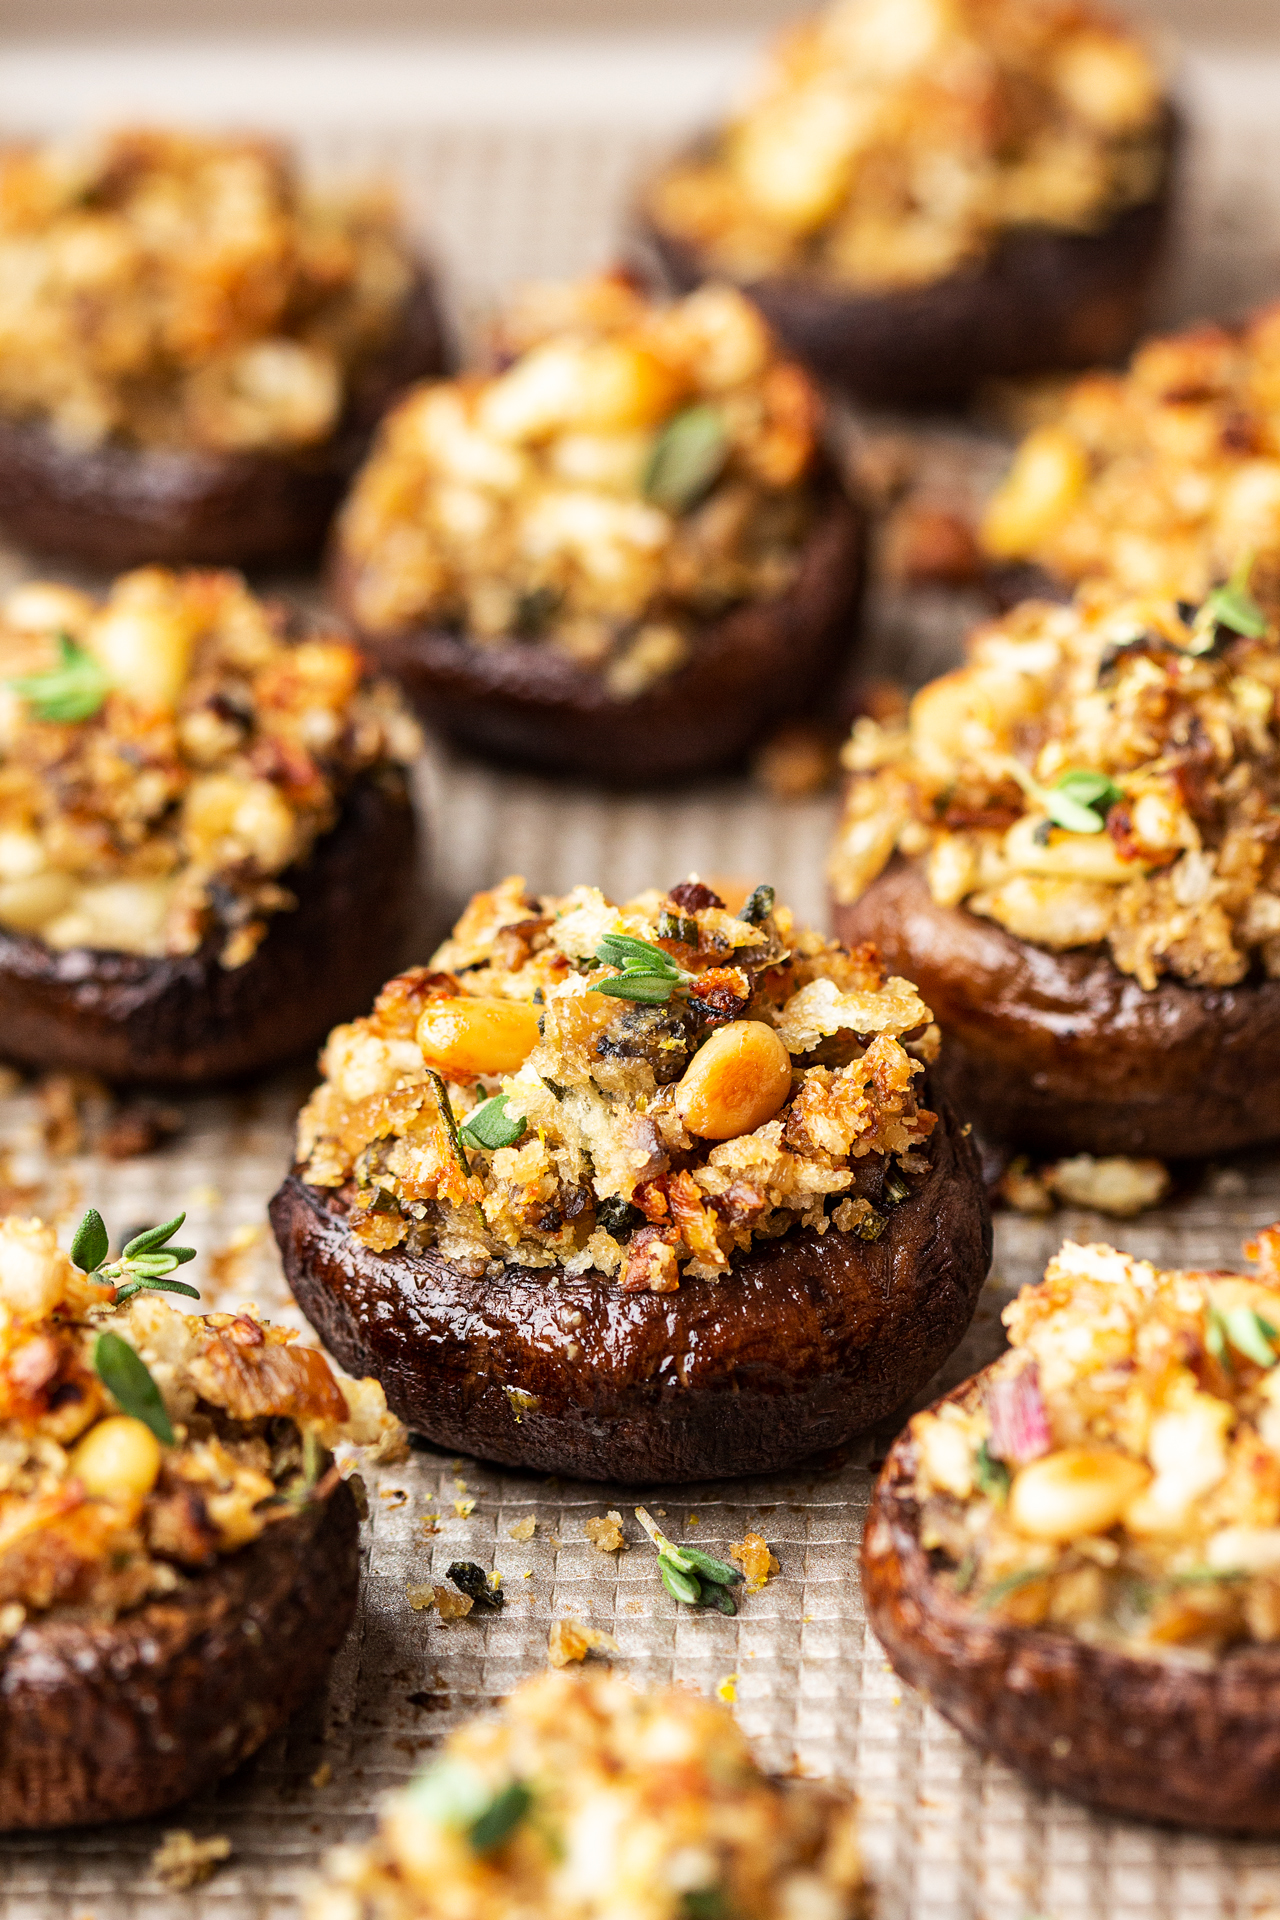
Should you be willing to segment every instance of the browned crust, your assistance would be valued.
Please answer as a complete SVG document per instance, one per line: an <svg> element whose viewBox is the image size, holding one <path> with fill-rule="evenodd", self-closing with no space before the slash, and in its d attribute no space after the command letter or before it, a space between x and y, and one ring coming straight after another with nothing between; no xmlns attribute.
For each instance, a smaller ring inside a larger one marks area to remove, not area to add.
<svg viewBox="0 0 1280 1920"><path fill-rule="evenodd" d="M302 561L316 555L348 481L364 456L375 424L400 389L414 380L445 370L445 342L430 277L420 268L397 336L356 381L338 431L327 444L302 453L245 452L241 453L143 449L115 442L80 450L59 440L43 422L0 418L0 525L9 539L30 550L67 557L115 571L142 564L259 565Z"/></svg>
<svg viewBox="0 0 1280 1920"><path fill-rule="evenodd" d="M574 774L614 788L652 784L709 772L732 763L777 722L802 708L837 677L854 639L863 583L864 520L833 477L825 477L818 519L807 541L798 578L786 593L771 601L746 604L696 629L690 661L631 700L609 696L601 676L545 646L517 642L477 647L464 636L426 628L390 635L360 634L366 650L401 682L424 721L481 753L562 775ZM335 596L353 619L348 570L339 558L335 571Z"/></svg>
<svg viewBox="0 0 1280 1920"><path fill-rule="evenodd" d="M178 1592L107 1624L52 1618L30 1622L0 1656L0 1831L137 1819L176 1804L235 1768L275 1732L319 1685L354 1616L358 1582L358 1525L351 1491L340 1481L327 1498L268 1528L257 1541L195 1576Z"/></svg>
<svg viewBox="0 0 1280 1920"><path fill-rule="evenodd" d="M365 1006L395 962L417 876L415 821L403 777L390 767L359 781L347 796L337 826L318 842L309 863L280 877L297 898L297 909L273 914L257 952L241 968L222 968L215 937L190 956L162 959L83 948L57 953L36 938L0 931L0 1052L20 1065L96 1073L111 1081L193 1086L261 1070L315 1046L336 1022Z"/></svg>
<svg viewBox="0 0 1280 1920"><path fill-rule="evenodd" d="M1091 1647L1069 1634L1003 1622L979 1611L943 1588L918 1537L918 1506L913 1498L914 1446L903 1433L886 1459L868 1514L862 1550L863 1589L868 1619L896 1671L969 1738L1036 1781L1109 1811L1213 1830L1259 1834L1280 1832L1280 1649L1254 1647L1235 1650L1203 1669ZM971 1405L982 1394L982 1373L945 1397Z"/></svg>
<svg viewBox="0 0 1280 1920"><path fill-rule="evenodd" d="M1167 236L1179 139L1177 119L1170 109L1166 130L1167 159L1160 189L1153 199L1122 213L1096 234L1071 234L1040 226L1008 232L984 260L917 289L859 294L812 275L773 274L741 283L786 346L825 379L866 403L889 406L945 403L962 398L984 379L1095 365L1123 358L1142 330ZM644 212L638 216L642 267L656 262L664 281L681 292L722 274L703 247L663 231Z"/></svg>
<svg viewBox="0 0 1280 1920"><path fill-rule="evenodd" d="M600 1480L675 1482L780 1469L851 1438L908 1400L940 1366L969 1325L990 1259L990 1223L973 1147L945 1112L933 1137L929 1167L875 1244L837 1233L794 1232L734 1258L732 1275L718 1282L685 1279L675 1294L627 1293L596 1271L567 1279L552 1268L468 1279L438 1254L372 1253L348 1235L342 1202L290 1174L271 1202L271 1216L293 1296L344 1368L380 1379L392 1409L414 1430L439 1444L496 1461ZM536 1405L513 1406L511 1391L536 1396Z"/></svg>
<svg viewBox="0 0 1280 1920"><path fill-rule="evenodd" d="M1167 980L1147 992L1097 947L1058 953L1018 939L995 923L933 901L919 863L896 859L857 901L832 909L837 935L844 942L875 941L887 965L913 980L947 1036L935 1074L955 1105L993 1141L1050 1152L1139 1153L1172 1159L1231 1151L1280 1137L1280 1106L1273 1092L1280 1078L1280 982L1266 981L1206 990Z"/></svg>

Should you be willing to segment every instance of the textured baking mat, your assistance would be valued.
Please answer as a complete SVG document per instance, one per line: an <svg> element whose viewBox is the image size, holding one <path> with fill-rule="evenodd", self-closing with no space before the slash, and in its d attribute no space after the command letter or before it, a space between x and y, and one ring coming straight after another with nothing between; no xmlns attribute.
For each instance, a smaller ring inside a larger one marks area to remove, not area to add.
<svg viewBox="0 0 1280 1920"><path fill-rule="evenodd" d="M1280 1845L1219 1842L1096 1817L984 1761L892 1675L864 1626L855 1557L874 1462L889 1433L807 1470L771 1478L680 1489L605 1489L507 1472L425 1450L372 1476L361 1613L325 1692L244 1770L168 1820L120 1829L0 1839L0 1920L285 1920L327 1845L367 1831L379 1794L405 1777L464 1715L493 1702L544 1662L550 1622L566 1614L616 1633L620 1668L638 1680L723 1689L768 1766L843 1777L861 1794L866 1852L886 1920L1280 1920ZM804 917L823 919L822 859L834 809L828 799L781 803L737 781L655 798L617 800L491 772L432 751L419 772L433 856L421 951L472 890L514 870L549 891L592 877L616 896L690 871L773 881ZM527 273L575 271L606 259L629 180L671 130L661 100L640 98L623 75L578 123L355 127L313 138L316 157L338 166L379 162L397 175L430 228L458 309L468 317L503 283ZM249 1091L186 1103L183 1133L164 1149L121 1162L87 1150L50 1155L51 1103L27 1085L0 1096L0 1206L70 1219L91 1199L118 1229L187 1209L208 1305L254 1300L275 1316L293 1319L262 1209L290 1155L291 1119L310 1079L303 1069ZM1167 315L1235 308L1280 286L1280 62L1200 59L1187 72L1202 125L1191 156L1183 261L1166 294ZM972 1331L940 1383L961 1377L999 1348L999 1311L1016 1287L1036 1278L1060 1237L1106 1238L1167 1264L1231 1264L1246 1233L1280 1214L1280 1160L1259 1156L1216 1168L1161 1211L1124 1224L1066 1210L1047 1220L1000 1217L993 1272ZM682 1613L664 1591L630 1510L641 1495L672 1533L721 1551L751 1528L766 1535L782 1571L731 1620ZM917 679L951 659L967 609L952 599L877 593L867 668ZM406 1587L436 1578L459 1556L500 1570L508 1600L500 1617L448 1625L409 1606ZM230 1840L230 1859L203 1888L167 1892L149 1868L163 1831L178 1825ZM954 427L914 433L945 485L969 486L999 463L999 447ZM613 1507L626 1516L629 1547L618 1556L599 1554L582 1525ZM227 113L191 73L154 110ZM56 115L55 67L23 100L33 125ZM297 85L282 91L282 124L306 124L306 102ZM68 52L77 105L92 104L92 75ZM509 1530L532 1516L538 1524L527 1542Z"/></svg>

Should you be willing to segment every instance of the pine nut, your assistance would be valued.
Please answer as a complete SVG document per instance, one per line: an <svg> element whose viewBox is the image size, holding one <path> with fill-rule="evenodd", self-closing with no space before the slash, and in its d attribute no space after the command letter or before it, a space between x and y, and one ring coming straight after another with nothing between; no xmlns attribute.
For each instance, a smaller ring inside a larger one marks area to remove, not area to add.
<svg viewBox="0 0 1280 1920"><path fill-rule="evenodd" d="M688 1131L706 1139L725 1140L750 1132L772 1119L789 1097L791 1089L791 1058L777 1033L762 1021L738 1020L718 1029L696 1054L676 1089L675 1106Z"/></svg>

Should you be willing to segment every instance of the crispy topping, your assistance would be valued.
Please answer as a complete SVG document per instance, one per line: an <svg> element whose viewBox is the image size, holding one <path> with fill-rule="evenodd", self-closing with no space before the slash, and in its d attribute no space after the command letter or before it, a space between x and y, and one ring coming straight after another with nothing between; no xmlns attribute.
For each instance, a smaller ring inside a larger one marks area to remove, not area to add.
<svg viewBox="0 0 1280 1920"><path fill-rule="evenodd" d="M11 147L0 160L0 411L48 421L62 440L85 447L113 438L149 445L224 450L307 447L330 438L343 414L350 377L393 335L412 282L412 268L392 209L381 194L343 203L318 199L300 189L284 154L263 141L196 138L185 134L131 129L79 146Z"/></svg>
<svg viewBox="0 0 1280 1920"><path fill-rule="evenodd" d="M1161 79L1141 44L1093 9L1061 0L839 0L821 15L788 30L747 106L710 148L669 169L650 193L650 209L659 226L703 246L718 269L740 279L800 269L854 287L877 289L927 284L987 255L1007 229L1033 225L1088 233L1155 193L1163 167Z"/></svg>
<svg viewBox="0 0 1280 1920"><path fill-rule="evenodd" d="M775 598L791 584L812 512L807 480L815 458L818 400L801 369L779 359L756 311L730 288L705 287L672 307L654 306L620 278L530 290L509 314L499 346L502 372L419 387L388 418L340 521L340 549L359 624L374 633L427 625L460 631L475 645L536 644L602 673L615 697L633 697L688 659L698 623L745 599Z"/></svg>
<svg viewBox="0 0 1280 1920"><path fill-rule="evenodd" d="M1231 573L1242 553L1255 552L1254 589L1272 611L1280 597L1280 539L1276 538L1280 500L1280 305L1264 308L1238 331L1210 324L1150 340L1137 351L1126 374L1092 373L1070 385L1051 415L1028 435L988 510L982 533L987 552L998 560L1031 560L1070 581L1104 575L1134 593L1166 595L1197 604Z"/></svg>
<svg viewBox="0 0 1280 1920"><path fill-rule="evenodd" d="M469 1722L449 1737L442 1758L388 1803L372 1843L331 1855L326 1882L307 1908L307 1920L348 1920L359 1911L392 1920L562 1920L598 1920L625 1913L629 1920L686 1920L748 1914L762 1920L858 1920L865 1908L853 1808L843 1793L808 1781L776 1782L761 1774L728 1708L676 1687L645 1695L614 1676L556 1673L525 1681L495 1715Z"/></svg>
<svg viewBox="0 0 1280 1920"><path fill-rule="evenodd" d="M293 1346L294 1335L244 1314L185 1315L153 1292L135 1292L122 1307L99 1261L90 1274L77 1270L39 1220L0 1220L0 1606L6 1638L29 1616L67 1605L107 1619L178 1587L184 1575L247 1543L311 1497L330 1445L375 1442L397 1430L375 1381L337 1383L321 1353ZM96 1258L83 1232L77 1239L78 1258Z"/></svg>
<svg viewBox="0 0 1280 1920"><path fill-rule="evenodd" d="M852 778L829 870L837 899L856 900L897 851L921 859L934 901L991 918L1022 939L1060 950L1106 942L1116 966L1150 990L1165 973L1199 986L1232 986L1254 971L1280 977L1280 763L1275 694L1280 687L1280 627L1258 626L1238 575L1224 621L1220 600L1199 609L1154 595L1136 597L1096 582L1080 589L1070 608L1029 601L972 636L968 664L921 689L903 726L859 721L844 756Z"/></svg>
<svg viewBox="0 0 1280 1920"><path fill-rule="evenodd" d="M1106 1246L1063 1245L1041 1285L1026 1287L1004 1313L1012 1350L982 1376L982 1393L917 1416L911 1423L923 1545L945 1556L947 1579L976 1606L1024 1624L1055 1626L1090 1641L1153 1654L1216 1654L1236 1643L1280 1640L1280 1291L1273 1253L1280 1231L1271 1227L1245 1250L1262 1264L1257 1279L1219 1272L1162 1271Z"/></svg>
<svg viewBox="0 0 1280 1920"><path fill-rule="evenodd" d="M348 1192L352 1233L374 1251L436 1247L477 1275L491 1262L613 1275L626 1291L675 1291L682 1278L728 1274L734 1253L799 1224L824 1233L830 1223L872 1239L885 1223L883 1208L908 1197L936 1118L917 1103L917 1079L938 1045L930 1013L908 982L884 976L874 949L847 950L796 927L769 887L756 888L737 918L699 881L614 906L592 887L532 902L518 877L474 899L432 964L391 981L367 1018L333 1030L322 1058L324 1081L299 1118L298 1154L306 1180Z"/></svg>
<svg viewBox="0 0 1280 1920"><path fill-rule="evenodd" d="M155 955L191 953L213 937L226 967L244 965L264 937L270 915L294 904L278 877L309 856L318 838L333 826L352 781L381 764L412 757L417 732L390 688L364 683L361 654L336 633L290 638L285 610L255 598L236 574L145 569L119 577L103 602L52 584L28 583L11 594L0 611L0 925L62 949L83 946Z"/></svg>

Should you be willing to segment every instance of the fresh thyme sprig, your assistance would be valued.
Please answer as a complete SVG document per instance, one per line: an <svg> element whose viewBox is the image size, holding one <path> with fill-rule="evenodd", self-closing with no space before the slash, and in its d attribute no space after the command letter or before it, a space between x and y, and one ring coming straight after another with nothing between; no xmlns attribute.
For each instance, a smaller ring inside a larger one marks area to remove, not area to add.
<svg viewBox="0 0 1280 1920"><path fill-rule="evenodd" d="M602 937L594 957L598 963L619 969L618 977L597 982L593 990L604 994L646 1004L661 1004L668 1001L677 988L691 984L696 976L685 971L662 949L636 937L620 933L609 933Z"/></svg>
<svg viewBox="0 0 1280 1920"><path fill-rule="evenodd" d="M99 661L76 643L65 631L57 635L60 654L59 665L44 672L13 678L7 684L26 701L36 719L48 723L74 723L90 718L101 708L109 689L109 679Z"/></svg>
<svg viewBox="0 0 1280 1920"><path fill-rule="evenodd" d="M83 1216L72 1239L70 1259L93 1283L115 1287L117 1306L143 1290L175 1292L199 1300L199 1289L170 1277L179 1266L196 1258L196 1249L166 1244L185 1221L185 1211L169 1221L132 1237L115 1261L108 1261L109 1239L101 1214L91 1207Z"/></svg>
<svg viewBox="0 0 1280 1920"><path fill-rule="evenodd" d="M1011 758L1003 764L1032 801L1042 807L1050 822L1066 831L1082 834L1098 834L1104 830L1107 810L1123 797L1123 791L1107 775L1084 769L1073 769L1066 772L1051 786L1045 787L1019 762Z"/></svg>
<svg viewBox="0 0 1280 1920"><path fill-rule="evenodd" d="M633 1511L658 1551L658 1569L664 1585L674 1599L691 1606L713 1606L726 1615L736 1615L736 1604L728 1589L741 1583L744 1577L742 1571L690 1546L678 1547L659 1529L645 1508L639 1506Z"/></svg>
<svg viewBox="0 0 1280 1920"><path fill-rule="evenodd" d="M1207 595L1194 620L1189 651L1197 655L1210 652L1216 643L1216 628L1222 626L1245 637L1259 639L1266 635L1268 627L1267 617L1248 589L1256 555L1251 549L1241 555L1227 582L1215 588Z"/></svg>

